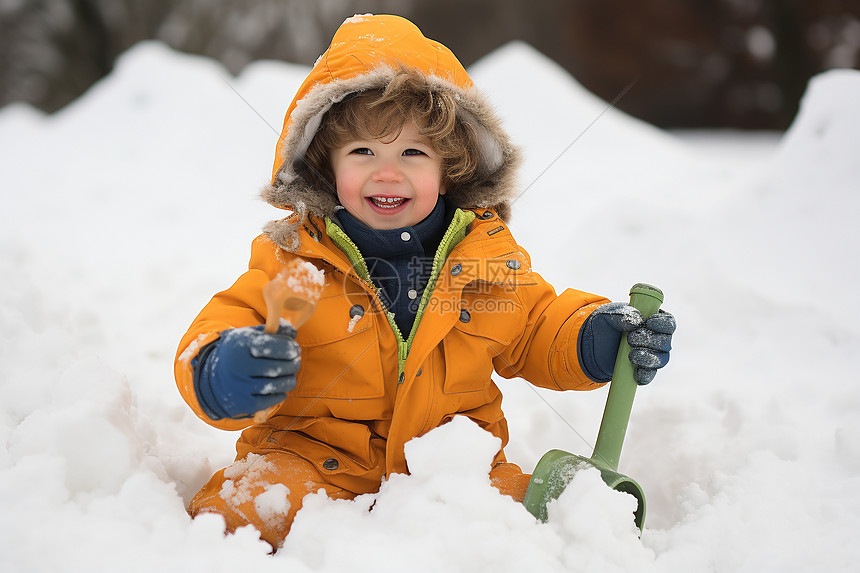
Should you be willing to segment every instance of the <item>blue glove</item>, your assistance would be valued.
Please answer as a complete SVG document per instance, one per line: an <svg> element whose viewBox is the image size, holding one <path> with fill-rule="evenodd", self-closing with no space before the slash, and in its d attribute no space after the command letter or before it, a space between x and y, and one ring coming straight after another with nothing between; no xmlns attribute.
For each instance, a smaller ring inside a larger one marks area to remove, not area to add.
<svg viewBox="0 0 860 573"><path fill-rule="evenodd" d="M226 418L236 419L252 417L255 413L280 403L296 385L296 374L300 365L300 347L295 341L296 332L294 328L282 325L276 334L264 333L263 325L224 330L219 339L204 347L192 362L194 370L194 386L200 406L206 415L215 420Z"/></svg>
<svg viewBox="0 0 860 573"><path fill-rule="evenodd" d="M579 351L580 363L585 373L595 382L607 382L611 379L622 334L629 333L627 339L630 346L629 360L634 366L634 378L639 385L651 383L657 371L668 363L672 335L676 328L675 318L670 313L660 310L645 321L637 309L624 302L611 302L598 307L586 320L581 329L579 340Z"/></svg>

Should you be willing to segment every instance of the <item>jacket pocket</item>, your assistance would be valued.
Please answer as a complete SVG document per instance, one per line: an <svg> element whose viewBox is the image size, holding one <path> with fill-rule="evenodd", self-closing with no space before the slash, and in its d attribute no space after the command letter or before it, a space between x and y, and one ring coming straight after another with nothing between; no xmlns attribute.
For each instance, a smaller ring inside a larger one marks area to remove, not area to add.
<svg viewBox="0 0 860 573"><path fill-rule="evenodd" d="M300 370L297 375L297 387L290 395L303 398L362 399L380 398L384 395L383 369L379 347L380 334L377 317L370 312L369 296L360 299L341 295L322 299L316 312L298 332L297 341L302 349ZM355 320L351 319L360 312L360 317Z"/></svg>
<svg viewBox="0 0 860 573"><path fill-rule="evenodd" d="M503 290L495 286L487 285L487 292L464 293L459 318L452 329L443 340L445 355L445 379L442 391L447 394L482 391L490 387L493 368L493 359L497 356L516 340L524 328L525 315L522 306L511 297L502 296L493 292Z"/></svg>
<svg viewBox="0 0 860 573"><path fill-rule="evenodd" d="M373 435L365 424L358 422L351 422L334 418L287 418L291 422L284 428L279 426L277 417L270 420L270 424L258 439L259 448L273 448L288 451L313 463L322 475L353 474L363 474L379 467L381 459L379 448L374 448L371 443Z"/></svg>

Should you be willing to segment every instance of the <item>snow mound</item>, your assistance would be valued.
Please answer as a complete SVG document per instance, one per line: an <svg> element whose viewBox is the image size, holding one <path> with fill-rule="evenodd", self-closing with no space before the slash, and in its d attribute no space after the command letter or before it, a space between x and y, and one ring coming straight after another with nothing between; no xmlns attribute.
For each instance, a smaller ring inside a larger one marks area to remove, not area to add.
<svg viewBox="0 0 860 573"><path fill-rule="evenodd" d="M354 567L357 554L375 570L451 571L516 570L570 571L645 569L653 562L653 553L642 546L631 517L636 502L632 497L607 489L596 470L577 475L568 490L551 506L549 523L541 525L518 503L501 495L490 485L487 473L500 441L462 416L406 445L411 476L397 475L382 485L380 493L361 496L353 501L332 502L322 495L307 498L282 551L286 559L296 558L318 571L344 571ZM394 531L399 533L398 544L386 543Z"/></svg>
<svg viewBox="0 0 860 573"><path fill-rule="evenodd" d="M701 172L715 172L714 162L702 162L675 137L627 114L589 92L558 65L527 44L513 41L485 57L470 69L476 83L497 107L515 144L523 147L524 161L520 179L520 194L514 202L512 226L519 241L526 245L541 245L540 249L532 249L533 264L553 283L566 280L566 276L553 261L568 259L571 246L582 236L601 237L583 252L582 268L607 267L598 261L614 255L607 247L615 244L602 237L625 236L642 228L650 218L656 219L668 206L686 214L712 202L719 193ZM563 214L565 224L556 229L559 241L545 241L547 206ZM586 290L601 291L601 277L589 276L589 280L596 279L594 286L580 285ZM687 183L691 178L697 182L694 190ZM635 90L635 78L631 78L630 90ZM616 283L617 277L607 277L607 282Z"/></svg>
<svg viewBox="0 0 860 573"><path fill-rule="evenodd" d="M860 145L860 114L856 113L857 103L860 99L860 70L839 69L826 72L812 79L802 100L798 114L784 138L777 159L781 167L774 175L778 177L780 182L799 194L810 187L825 191L830 187L857 189L860 184L860 164L857 152Z"/></svg>
<svg viewBox="0 0 860 573"><path fill-rule="evenodd" d="M578 136L588 134L589 142L578 147L573 153L588 157L599 153L596 148L611 145L622 152L637 150L645 143L652 147L657 146L669 151L680 151L681 147L675 138L649 124L626 115L608 102L592 94L554 62L526 43L515 41L505 45L475 63L469 71L477 86L500 107L505 117L505 128L517 138L520 134L541 133L542 137L528 139L527 156L535 155L546 147L562 151L555 143L569 144ZM630 78L629 89L616 94L620 101L629 90L634 90L637 78ZM512 77L516 83L522 89L511 89Z"/></svg>
<svg viewBox="0 0 860 573"><path fill-rule="evenodd" d="M860 162L857 157L860 146L860 116L857 112L857 103L860 99L860 70L835 70L813 78L801 103L800 112L785 136L771 163L765 167L759 180L749 186L748 195L729 206L735 214L731 225L714 230L727 237L726 245L737 251L738 257L730 264L742 266L737 279L761 285L762 296L803 306L818 298L846 301L852 299L860 277L860 257L852 256L860 242ZM771 291L769 286L777 276L781 285L777 291ZM842 313L843 309L833 306L825 310L832 314ZM750 197L755 201L753 209L749 207Z"/></svg>

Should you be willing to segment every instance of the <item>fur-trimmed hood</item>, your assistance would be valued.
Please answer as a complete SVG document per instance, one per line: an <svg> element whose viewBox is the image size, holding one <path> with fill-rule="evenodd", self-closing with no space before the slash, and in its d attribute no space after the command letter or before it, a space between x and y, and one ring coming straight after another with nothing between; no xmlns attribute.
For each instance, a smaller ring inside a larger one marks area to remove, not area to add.
<svg viewBox="0 0 860 573"><path fill-rule="evenodd" d="M460 208L493 208L506 221L510 216L510 203L516 195L515 171L519 163L519 152L511 143L490 103L480 94L463 67L450 50L441 44L426 38L414 24L397 16L368 14L347 19L336 32L328 49L317 61L288 108L276 151L271 184L263 188L262 197L273 206L293 211L295 216L268 224L264 231L279 246L292 251L299 247L297 228L310 215L321 217L333 215L339 202L334 189L321 189L311 183L304 155L326 111L349 94L369 89L384 88L402 67L418 70L426 79L428 89L450 93L459 104L458 114L477 129L480 159L473 184L449 189L446 198Z"/></svg>

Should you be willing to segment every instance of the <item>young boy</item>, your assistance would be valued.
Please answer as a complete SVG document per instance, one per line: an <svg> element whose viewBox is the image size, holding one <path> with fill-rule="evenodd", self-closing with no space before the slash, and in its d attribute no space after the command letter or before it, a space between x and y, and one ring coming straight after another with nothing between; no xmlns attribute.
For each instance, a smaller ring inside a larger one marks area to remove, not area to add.
<svg viewBox="0 0 860 573"><path fill-rule="evenodd" d="M213 426L230 430L245 429L238 441L236 463L216 473L191 501L190 513L215 512L225 516L228 530L252 523L275 549L283 542L304 496L322 489L331 497L345 499L377 491L386 475L408 472L403 445L459 415L467 416L507 444L508 432L493 371L506 378L521 377L538 386L560 390L597 388L609 381L622 332L629 331L637 380L646 384L667 360L674 320L667 312L645 321L634 308L570 288L559 295L530 267L530 260L506 227L518 156L495 115L452 53L400 17L365 15L346 20L298 92L289 108L278 144L272 183L263 193L270 204L293 212L288 218L270 223L254 242L249 269L231 288L216 295L197 317L179 345L175 369L179 391L198 416ZM284 325L276 335L263 333L266 312L261 288L297 256L323 270L326 284L314 314L298 331ZM491 483L505 494L521 501L530 479L499 450L490 473ZM279 405L265 423L253 423L254 413Z"/></svg>

